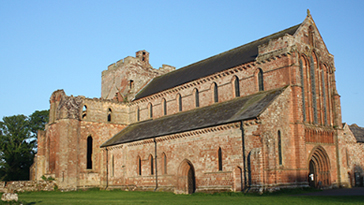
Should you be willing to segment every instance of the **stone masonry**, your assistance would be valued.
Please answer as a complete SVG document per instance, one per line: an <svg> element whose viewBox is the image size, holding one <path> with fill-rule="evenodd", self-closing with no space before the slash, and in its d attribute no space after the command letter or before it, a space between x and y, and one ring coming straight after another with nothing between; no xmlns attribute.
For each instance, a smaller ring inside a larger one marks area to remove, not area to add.
<svg viewBox="0 0 364 205"><path fill-rule="evenodd" d="M78 189L91 187L116 188L131 190L151 190L172 191L176 193L273 190L289 187L349 187L355 185L354 175L359 173L363 176L363 146L356 141L348 126L342 124L340 98L336 87L334 57L329 52L309 12L304 21L300 24L245 45L179 69L166 65L154 70L149 63L149 53L144 50L136 52L136 57L127 57L109 66L102 74L102 87L101 98L92 98L67 96L63 90L56 90L50 97L50 120L44 132L39 132L38 151L32 173L34 180L39 180L43 175L54 177L59 188Z"/></svg>

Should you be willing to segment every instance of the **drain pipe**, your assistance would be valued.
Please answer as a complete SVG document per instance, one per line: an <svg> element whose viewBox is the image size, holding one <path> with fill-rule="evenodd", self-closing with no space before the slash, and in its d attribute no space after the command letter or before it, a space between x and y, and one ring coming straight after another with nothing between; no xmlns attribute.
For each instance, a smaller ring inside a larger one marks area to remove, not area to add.
<svg viewBox="0 0 364 205"><path fill-rule="evenodd" d="M105 148L106 152L106 184L105 191L108 187L108 148Z"/></svg>
<svg viewBox="0 0 364 205"><path fill-rule="evenodd" d="M154 137L155 151L155 179L156 183L154 191L156 191L158 188L158 175L157 162L157 158L158 160L157 155L157 142L155 138Z"/></svg>
<svg viewBox="0 0 364 205"><path fill-rule="evenodd" d="M247 178L246 173L247 175L246 171L247 173L246 166L246 161L245 146L245 138L244 131L243 122L242 120L240 124L240 128L242 135L242 145L243 159L243 163L244 167L243 165L244 173L244 189L245 189L249 188L247 186ZM243 190L242 186L241 189Z"/></svg>

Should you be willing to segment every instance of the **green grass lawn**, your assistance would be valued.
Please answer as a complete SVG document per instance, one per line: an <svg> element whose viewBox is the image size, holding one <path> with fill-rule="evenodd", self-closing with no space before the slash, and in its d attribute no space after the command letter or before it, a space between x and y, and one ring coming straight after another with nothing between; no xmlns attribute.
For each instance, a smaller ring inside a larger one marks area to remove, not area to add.
<svg viewBox="0 0 364 205"><path fill-rule="evenodd" d="M99 190L91 190L87 191L63 192L58 191L46 192L33 192L19 193L19 200L24 204L75 204L99 204L103 205L114 204L194 204L276 204L328 204L364 204L364 196L333 196L292 196L292 194L302 193L308 191L286 191L270 194L263 194L262 196L255 194L231 193L209 194L196 193L191 195L176 195L172 193L160 192L131 192L116 190L111 191ZM0 202L0 204L6 204L8 203Z"/></svg>

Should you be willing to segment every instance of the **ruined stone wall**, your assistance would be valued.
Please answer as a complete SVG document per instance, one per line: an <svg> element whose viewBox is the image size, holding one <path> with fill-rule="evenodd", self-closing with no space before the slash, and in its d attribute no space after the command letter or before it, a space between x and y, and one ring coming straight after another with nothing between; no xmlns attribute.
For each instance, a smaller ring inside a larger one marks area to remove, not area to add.
<svg viewBox="0 0 364 205"><path fill-rule="evenodd" d="M46 169L45 162L46 164L46 159L45 159L47 151L46 142L46 132L44 131L40 131L39 129L37 137L37 142L38 146L37 153L34 158L34 162L31 168L31 176L30 180L40 180L40 179L46 172L45 167Z"/></svg>
<svg viewBox="0 0 364 205"><path fill-rule="evenodd" d="M13 193L31 191L53 191L58 189L58 187L55 181L46 181L38 180L36 181L32 180L30 181L14 181L4 182L0 182L0 192L7 193Z"/></svg>
<svg viewBox="0 0 364 205"><path fill-rule="evenodd" d="M82 103L83 108L80 114L82 121L102 123L111 124L120 124L124 125L129 124L129 109L127 103L120 103L116 101L110 100L104 100L95 98L93 99L85 98Z"/></svg>
<svg viewBox="0 0 364 205"><path fill-rule="evenodd" d="M57 91L51 95L51 117L52 121L46 125L46 131L40 134L38 146L38 152L34 166L36 167L34 180L38 180L44 175L56 177L58 184L61 188L71 188L96 186L100 186L101 180L103 154L99 147L106 141L126 126L128 122L128 108L126 104L111 100L91 99L80 96L76 97L68 96L62 91ZM92 169L86 169L87 138L92 137Z"/></svg>
<svg viewBox="0 0 364 205"><path fill-rule="evenodd" d="M154 69L149 63L149 53L146 51L139 51L136 53L136 57L129 56L115 63L108 66L108 70L104 70L102 73L101 98L104 99L116 99L119 101L127 102L132 100L139 90L143 88L149 81L158 76L169 72L175 70L175 68L171 66L165 65L158 69Z"/></svg>

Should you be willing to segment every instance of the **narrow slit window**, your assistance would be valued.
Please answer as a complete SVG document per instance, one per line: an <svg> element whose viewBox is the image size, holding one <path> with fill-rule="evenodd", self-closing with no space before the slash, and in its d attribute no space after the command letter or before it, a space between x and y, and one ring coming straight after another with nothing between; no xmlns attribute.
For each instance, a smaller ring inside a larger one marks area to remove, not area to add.
<svg viewBox="0 0 364 205"><path fill-rule="evenodd" d="M167 103L165 99L163 99L163 114L166 115L167 115Z"/></svg>
<svg viewBox="0 0 364 205"><path fill-rule="evenodd" d="M309 28L309 33L308 31L309 35L309 43L312 47L314 44L314 36L313 35L314 33L312 25L310 25Z"/></svg>
<svg viewBox="0 0 364 205"><path fill-rule="evenodd" d="M136 121L139 122L140 120L140 114L139 107L137 107L136 110Z"/></svg>
<svg viewBox="0 0 364 205"><path fill-rule="evenodd" d="M151 103L149 105L149 118L153 118L153 107Z"/></svg>
<svg viewBox="0 0 364 205"><path fill-rule="evenodd" d="M93 144L92 140L93 141L91 136L90 135L87 139L87 169L92 169L92 154L93 150L92 149Z"/></svg>
<svg viewBox="0 0 364 205"><path fill-rule="evenodd" d="M111 122L112 118L112 112L111 108L108 108L108 112L107 121L110 122Z"/></svg>
<svg viewBox="0 0 364 205"><path fill-rule="evenodd" d="M152 155L150 155L150 170L151 168L150 173L152 175L154 175L154 160Z"/></svg>
<svg viewBox="0 0 364 205"><path fill-rule="evenodd" d="M214 101L216 104L218 101L218 87L216 83L214 83L213 87Z"/></svg>
<svg viewBox="0 0 364 205"><path fill-rule="evenodd" d="M260 69L259 68L258 79L259 91L264 91L264 86L263 75L263 71Z"/></svg>
<svg viewBox="0 0 364 205"><path fill-rule="evenodd" d="M195 90L195 106L198 107L199 107L199 92L196 88Z"/></svg>
<svg viewBox="0 0 364 205"><path fill-rule="evenodd" d="M137 173L139 176L142 175L142 165L140 156L138 156L137 163L138 163L137 166Z"/></svg>
<svg viewBox="0 0 364 205"><path fill-rule="evenodd" d="M222 151L220 147L219 146L218 153L218 171L222 171L223 170L222 161Z"/></svg>
<svg viewBox="0 0 364 205"><path fill-rule="evenodd" d="M278 151L279 165L282 165L282 153L281 138L281 133L282 132L278 131Z"/></svg>
<svg viewBox="0 0 364 205"><path fill-rule="evenodd" d="M177 97L178 105L178 109L181 113L182 109L182 98L180 94L179 93Z"/></svg>
<svg viewBox="0 0 364 205"><path fill-rule="evenodd" d="M82 119L85 119L87 115L87 106L85 105L83 106L82 115Z"/></svg>
<svg viewBox="0 0 364 205"><path fill-rule="evenodd" d="M239 79L236 75L235 78L234 83L235 97L239 97L240 95L240 90Z"/></svg>
<svg viewBox="0 0 364 205"><path fill-rule="evenodd" d="M131 80L129 82L129 88L130 90L134 88L134 82L135 81Z"/></svg>
<svg viewBox="0 0 364 205"><path fill-rule="evenodd" d="M142 61L145 61L145 57L146 53L144 51L142 54Z"/></svg>

